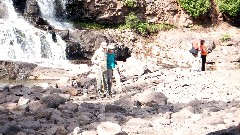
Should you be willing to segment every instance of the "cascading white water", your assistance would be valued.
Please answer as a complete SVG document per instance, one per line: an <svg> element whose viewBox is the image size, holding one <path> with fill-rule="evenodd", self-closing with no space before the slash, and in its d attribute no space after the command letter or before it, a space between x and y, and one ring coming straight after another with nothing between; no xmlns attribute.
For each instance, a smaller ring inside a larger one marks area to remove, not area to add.
<svg viewBox="0 0 240 135"><path fill-rule="evenodd" d="M55 0L39 0L37 1L40 8L41 14L42 17L47 20L50 24L51 25L55 27L57 29L62 29L60 30L67 29L73 29L73 27L70 23L59 21L56 17L56 5ZM66 12L66 8L65 6L67 2L65 1L67 0L61 0L59 1L58 1L61 6L62 10L65 12Z"/></svg>
<svg viewBox="0 0 240 135"><path fill-rule="evenodd" d="M1 0L0 2L2 6L7 8L1 10L8 10L4 12L6 15L0 19L0 55L1 53L0 60L10 60L23 61L35 63L49 61L55 61L53 62L61 61L66 59L65 49L67 44L57 35L57 42L53 42L51 34L45 31L40 30L36 28L30 24L21 17L18 16L14 9L13 4L11 0Z"/></svg>

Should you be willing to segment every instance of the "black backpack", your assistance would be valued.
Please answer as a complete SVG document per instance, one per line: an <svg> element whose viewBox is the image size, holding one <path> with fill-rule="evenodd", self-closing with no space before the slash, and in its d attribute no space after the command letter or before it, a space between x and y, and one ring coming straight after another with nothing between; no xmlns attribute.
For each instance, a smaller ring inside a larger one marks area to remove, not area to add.
<svg viewBox="0 0 240 135"><path fill-rule="evenodd" d="M194 55L197 55L198 54L198 50L196 49L192 46L191 50L188 51Z"/></svg>

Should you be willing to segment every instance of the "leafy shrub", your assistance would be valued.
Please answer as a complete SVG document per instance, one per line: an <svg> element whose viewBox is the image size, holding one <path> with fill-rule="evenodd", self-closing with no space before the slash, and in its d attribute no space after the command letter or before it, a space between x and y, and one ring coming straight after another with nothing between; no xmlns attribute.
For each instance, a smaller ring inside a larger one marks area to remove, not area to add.
<svg viewBox="0 0 240 135"><path fill-rule="evenodd" d="M93 22L73 22L74 26L77 27L85 28L89 29L93 29L97 30L101 29L105 29L106 27L107 26L103 25Z"/></svg>
<svg viewBox="0 0 240 135"><path fill-rule="evenodd" d="M134 29L136 29L138 25L140 22L140 21L136 15L134 14L136 13L131 12L131 14L130 12L128 16L126 16L125 20L127 28Z"/></svg>
<svg viewBox="0 0 240 135"><path fill-rule="evenodd" d="M210 7L210 1L208 0L179 0L179 2L182 8L187 11L190 15L191 16L195 18L196 18L203 14L207 12Z"/></svg>
<svg viewBox="0 0 240 135"><path fill-rule="evenodd" d="M140 21L136 15L134 14L136 13L130 13L127 17L126 15L125 24L126 25L122 25L118 28L123 29L132 29L139 33L143 35L154 33L164 30L168 30L173 28L173 26L168 24L152 24L145 22Z"/></svg>
<svg viewBox="0 0 240 135"><path fill-rule="evenodd" d="M79 27L83 28L99 30L100 29L115 28L113 29L117 28L121 30L127 29L131 29L138 33L142 34L140 35L145 35L153 33L156 33L163 30L168 30L173 28L173 26L168 24L153 24L145 22L139 20L135 13L132 12L132 13L125 17L125 24L117 25L106 25L93 22L87 22L89 21L83 22L71 22L73 23L75 27Z"/></svg>
<svg viewBox="0 0 240 135"><path fill-rule="evenodd" d="M137 26L136 30L138 30L136 31L142 34L142 35L146 35L148 32L149 27L150 25L149 24L144 22L140 22Z"/></svg>
<svg viewBox="0 0 240 135"><path fill-rule="evenodd" d="M225 42L231 40L230 35L228 34L223 34L220 39L222 41L220 42Z"/></svg>
<svg viewBox="0 0 240 135"><path fill-rule="evenodd" d="M219 8L220 11L226 13L227 13L232 16L237 16L237 15L240 11L240 0L217 0L217 4Z"/></svg>
<svg viewBox="0 0 240 135"><path fill-rule="evenodd" d="M124 6L133 7L137 7L137 4L136 0L122 0Z"/></svg>

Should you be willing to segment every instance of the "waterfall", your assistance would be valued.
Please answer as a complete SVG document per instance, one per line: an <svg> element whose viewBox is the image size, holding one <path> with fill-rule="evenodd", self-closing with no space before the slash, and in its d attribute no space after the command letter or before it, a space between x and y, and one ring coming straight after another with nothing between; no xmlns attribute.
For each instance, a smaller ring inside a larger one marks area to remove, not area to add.
<svg viewBox="0 0 240 135"><path fill-rule="evenodd" d="M1 53L0 60L9 60L22 61L36 63L48 61L52 61L62 63L60 62L66 59L65 49L67 44L57 35L57 42L53 42L51 34L45 31L37 29L26 21L20 16L18 16L14 9L13 4L11 0L1 0L0 5L5 5L0 7L0 11L5 11L4 15L0 15L0 55ZM7 9L2 9L1 7L5 7Z"/></svg>
<svg viewBox="0 0 240 135"><path fill-rule="evenodd" d="M66 9L65 4L66 6L67 2L66 0L39 0L37 1L40 8L42 18L46 19L50 24L51 25L55 27L55 29L62 29L60 30L67 29L73 29L73 26L69 23L63 21L63 20L56 17L57 11L57 9L61 11L58 16L61 16L63 19L66 14Z"/></svg>

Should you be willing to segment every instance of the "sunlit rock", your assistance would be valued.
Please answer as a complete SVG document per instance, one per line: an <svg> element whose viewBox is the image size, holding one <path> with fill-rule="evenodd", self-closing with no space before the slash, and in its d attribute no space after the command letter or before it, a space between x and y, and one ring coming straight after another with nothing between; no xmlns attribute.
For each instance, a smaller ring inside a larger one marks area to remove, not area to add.
<svg viewBox="0 0 240 135"><path fill-rule="evenodd" d="M102 122L101 124L97 126L97 131L98 135L112 135L117 134L121 132L121 128L120 125L116 124L117 123L107 122Z"/></svg>

